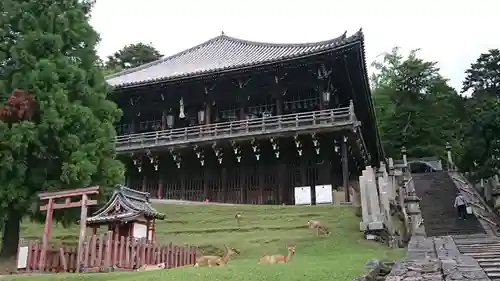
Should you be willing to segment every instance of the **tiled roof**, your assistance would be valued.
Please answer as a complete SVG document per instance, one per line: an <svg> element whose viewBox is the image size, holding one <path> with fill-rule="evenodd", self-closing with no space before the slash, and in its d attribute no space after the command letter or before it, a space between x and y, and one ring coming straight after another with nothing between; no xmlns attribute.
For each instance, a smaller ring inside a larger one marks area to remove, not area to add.
<svg viewBox="0 0 500 281"><path fill-rule="evenodd" d="M348 38L345 33L338 37L330 40L312 43L290 44L279 44L248 41L231 37L223 34L182 52L141 66L123 71L106 77L107 82L114 87L122 87L146 83L171 80L212 73L218 71L229 70L265 64L308 56L344 47L363 40L363 34L361 30Z"/></svg>
<svg viewBox="0 0 500 281"><path fill-rule="evenodd" d="M87 218L87 223L103 223L113 221L124 221L133 219L142 215L157 219L164 219L165 215L158 212L152 206L149 197L149 193L133 190L123 186L119 186L119 188L113 192L113 194L108 202L91 217ZM114 207L120 204L122 212L116 213Z"/></svg>

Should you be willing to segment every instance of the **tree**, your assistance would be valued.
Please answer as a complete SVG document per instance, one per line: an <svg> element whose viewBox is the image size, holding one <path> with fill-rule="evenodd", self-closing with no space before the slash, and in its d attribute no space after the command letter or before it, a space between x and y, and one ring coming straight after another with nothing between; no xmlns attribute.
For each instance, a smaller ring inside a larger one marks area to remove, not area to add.
<svg viewBox="0 0 500 281"><path fill-rule="evenodd" d="M483 93L487 93L496 97L500 97L500 49L492 49L485 53L481 54L478 58L465 73L466 75L463 85L462 92L471 91L474 96Z"/></svg>
<svg viewBox="0 0 500 281"><path fill-rule="evenodd" d="M462 172L469 172L471 177L475 179L487 178L497 174L500 168L500 61L500 50L493 49L480 55L476 61L465 72L465 76L462 91L472 91L472 96L467 102L467 113L469 121L465 129L465 133L463 139L462 151L458 160L457 165Z"/></svg>
<svg viewBox="0 0 500 281"><path fill-rule="evenodd" d="M469 112L469 124L465 131L463 142L462 153L457 164L461 172L466 172L470 173L470 177L477 180L483 178L488 178L498 174L500 167L500 101L496 98L488 98L469 102L472 106Z"/></svg>
<svg viewBox="0 0 500 281"><path fill-rule="evenodd" d="M121 113L115 104L107 99L108 87L98 66L98 59L95 49L99 36L88 22L93 0L55 0L50 2L39 0L5 0L0 2L0 39L0 101L3 105L0 120L0 213L5 216L3 231L1 257L10 256L16 253L17 249L21 219L28 215L37 216L37 192L88 186L92 184L109 187L123 181L123 165L115 159L114 130L113 123L117 121ZM77 221L72 212L55 212L54 218L65 223Z"/></svg>
<svg viewBox="0 0 500 281"><path fill-rule="evenodd" d="M409 157L419 157L443 155L446 142L455 139L460 133L460 124L462 119L463 99L447 84L447 80L441 76L435 62L425 61L417 57L418 50L413 50L406 58L401 55L398 48L394 48L391 52L384 55L381 61L375 61L373 65L376 71L371 77L373 88L373 98L384 150L388 156L399 158L401 146L406 146Z"/></svg>
<svg viewBox="0 0 500 281"><path fill-rule="evenodd" d="M138 43L127 45L110 56L109 55L106 64L106 68L108 72L116 72L122 70L139 66L159 59L163 56L161 53L150 44Z"/></svg>

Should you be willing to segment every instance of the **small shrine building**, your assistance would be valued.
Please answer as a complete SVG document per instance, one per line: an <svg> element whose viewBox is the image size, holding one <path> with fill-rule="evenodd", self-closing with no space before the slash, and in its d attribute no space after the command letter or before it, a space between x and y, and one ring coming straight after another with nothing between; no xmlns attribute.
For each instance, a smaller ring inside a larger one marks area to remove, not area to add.
<svg viewBox="0 0 500 281"><path fill-rule="evenodd" d="M155 241L155 223L156 219L164 219L165 215L155 210L151 204L149 193L135 190L120 185L113 193L111 197L104 206L87 219L87 227L93 228L93 234L96 234L98 228L103 225L108 225L108 230L114 232L114 239L118 239L122 236L129 238L145 238L150 241Z"/></svg>

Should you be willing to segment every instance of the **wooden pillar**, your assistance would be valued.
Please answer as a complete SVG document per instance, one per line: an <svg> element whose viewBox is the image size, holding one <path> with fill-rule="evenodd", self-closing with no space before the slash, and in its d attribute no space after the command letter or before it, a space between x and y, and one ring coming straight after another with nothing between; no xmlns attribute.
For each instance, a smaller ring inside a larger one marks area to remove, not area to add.
<svg viewBox="0 0 500 281"><path fill-rule="evenodd" d="M212 104L209 102L208 102L205 107L205 124L209 125L210 123L211 125L212 108Z"/></svg>
<svg viewBox="0 0 500 281"><path fill-rule="evenodd" d="M222 167L221 175L222 193L222 200L225 204L227 202L228 198L228 194L227 177L227 171L226 167Z"/></svg>
<svg viewBox="0 0 500 281"><path fill-rule="evenodd" d="M55 199L50 198L49 200L48 198L47 210L44 229L42 244L42 249L40 254L39 265L39 269L42 273L45 269L46 254L47 252L50 236L52 224L53 212L53 206L54 202L52 201Z"/></svg>
<svg viewBox="0 0 500 281"><path fill-rule="evenodd" d="M211 172L212 171L207 168L209 167L202 167L203 169L203 200L207 200L209 196L209 184Z"/></svg>
<svg viewBox="0 0 500 281"><path fill-rule="evenodd" d="M146 222L146 241L149 241L150 239L151 222L151 220L148 219Z"/></svg>
<svg viewBox="0 0 500 281"><path fill-rule="evenodd" d="M279 94L276 100L276 114L279 115L283 115L283 99L281 94Z"/></svg>
<svg viewBox="0 0 500 281"><path fill-rule="evenodd" d="M265 171L264 166L262 161L261 160L258 164L258 175L259 193L259 198L258 202L259 204L263 204L265 203L264 199L265 181Z"/></svg>
<svg viewBox="0 0 500 281"><path fill-rule="evenodd" d="M350 202L349 178L349 167L348 158L347 141L347 137L344 137L343 141L341 143L342 166L342 170L343 186L345 194L345 201L346 203Z"/></svg>
<svg viewBox="0 0 500 281"><path fill-rule="evenodd" d="M180 175L180 180L181 196L181 200L186 200L187 193L186 191L185 174L184 168L181 166L179 173Z"/></svg>
<svg viewBox="0 0 500 281"><path fill-rule="evenodd" d="M86 234L86 230L87 210L87 204L88 196L85 194L83 194L81 200L81 210L80 225L80 229L78 245L77 256L77 270L80 271L82 267L80 266L83 262L84 257L83 256L84 252L83 250L83 246Z"/></svg>
<svg viewBox="0 0 500 281"><path fill-rule="evenodd" d="M283 160L279 159L278 160L277 166L278 172L278 194L277 201L278 204L283 203L287 203L288 200L285 197L286 176L286 167L285 163L281 162Z"/></svg>
<svg viewBox="0 0 500 281"><path fill-rule="evenodd" d="M147 176L144 170L141 172L142 178L141 188L142 192L145 192L147 187Z"/></svg>
<svg viewBox="0 0 500 281"><path fill-rule="evenodd" d="M162 175L160 172L161 171L158 171L159 175L158 176L158 185L157 198L159 199L163 199L164 197L164 183Z"/></svg>
<svg viewBox="0 0 500 281"><path fill-rule="evenodd" d="M247 202L247 190L246 179L247 173L246 169L242 166L242 163L240 163L239 172L239 178L240 198L240 203L242 204L246 204Z"/></svg>

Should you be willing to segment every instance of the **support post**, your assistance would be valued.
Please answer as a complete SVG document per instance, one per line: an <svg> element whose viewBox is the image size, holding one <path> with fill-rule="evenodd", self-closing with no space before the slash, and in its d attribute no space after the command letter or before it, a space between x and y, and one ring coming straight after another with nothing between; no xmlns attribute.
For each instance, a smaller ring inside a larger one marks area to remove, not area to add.
<svg viewBox="0 0 500 281"><path fill-rule="evenodd" d="M221 175L222 193L222 201L225 203L227 203L228 197L227 175L227 171L226 167L222 167Z"/></svg>
<svg viewBox="0 0 500 281"><path fill-rule="evenodd" d="M240 198L241 204L246 204L247 202L247 191L245 182L246 176L246 171L243 167L241 162L240 164L239 171L239 182L240 194Z"/></svg>
<svg viewBox="0 0 500 281"><path fill-rule="evenodd" d="M78 245L77 256L77 270L79 271L81 270L81 266L83 259L83 253L84 253L83 248L84 240L86 235L86 231L87 209L87 204L88 196L84 193L81 198L81 210L80 225L80 229Z"/></svg>
<svg viewBox="0 0 500 281"><path fill-rule="evenodd" d="M164 192L164 184L163 179L161 173L159 173L158 178L159 176L158 183L158 187L157 198L160 199L165 199L163 198Z"/></svg>
<svg viewBox="0 0 500 281"><path fill-rule="evenodd" d="M207 200L209 196L209 183L211 170L208 169L208 167L202 167L203 169L203 200Z"/></svg>
<svg viewBox="0 0 500 281"><path fill-rule="evenodd" d="M53 215L53 207L54 199L50 198L48 201L47 208L44 230L42 244L42 249L40 255L39 264L39 268L40 272L44 272L45 268L46 255L51 232L52 223Z"/></svg>
<svg viewBox="0 0 500 281"><path fill-rule="evenodd" d="M142 181L141 186L142 192L145 192L147 187L147 177L144 171L142 171Z"/></svg>
<svg viewBox="0 0 500 281"><path fill-rule="evenodd" d="M348 158L347 141L347 137L343 137L343 140L341 144L342 164L343 187L344 188L345 196L345 203L347 203L351 202L350 196L349 183L349 167Z"/></svg>

